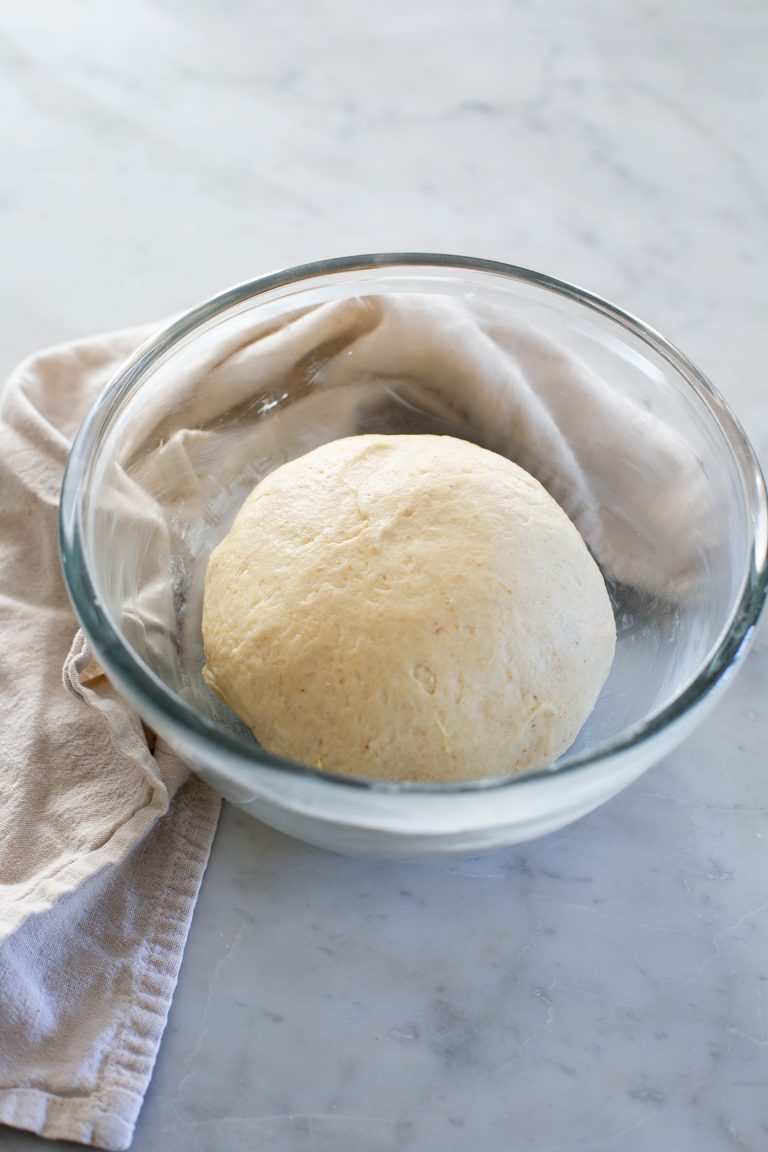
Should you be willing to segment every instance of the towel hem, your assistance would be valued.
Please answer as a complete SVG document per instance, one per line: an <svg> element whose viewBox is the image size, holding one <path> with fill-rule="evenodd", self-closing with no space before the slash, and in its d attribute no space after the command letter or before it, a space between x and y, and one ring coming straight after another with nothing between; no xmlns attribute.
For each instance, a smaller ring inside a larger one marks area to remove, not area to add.
<svg viewBox="0 0 768 1152"><path fill-rule="evenodd" d="M111 1051L99 1073L93 1092L69 1098L32 1086L0 1087L0 1123L35 1133L49 1139L64 1139L117 1152L128 1150L152 1073L174 992L192 916L207 863L220 808L220 798L205 782L191 776L163 820L170 821L172 843L164 857L165 875L157 883L159 898L146 939L145 960L138 966L137 981L123 1007L124 1018Z"/></svg>

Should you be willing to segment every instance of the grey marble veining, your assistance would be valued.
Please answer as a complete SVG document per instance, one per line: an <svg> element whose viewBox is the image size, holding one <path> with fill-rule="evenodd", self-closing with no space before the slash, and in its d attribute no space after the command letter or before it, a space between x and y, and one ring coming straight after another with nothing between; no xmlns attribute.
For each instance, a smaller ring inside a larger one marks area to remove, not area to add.
<svg viewBox="0 0 768 1152"><path fill-rule="evenodd" d="M630 7L603 0L365 2L140 0L130 5L9 1L0 20L0 225L2 240L0 371L43 344L171 313L227 285L278 265L358 251L414 248L460 252L514 261L581 283L639 314L680 344L721 387L767 462L768 263L768 9L762 0L640 0ZM758 1150L768 1147L768 629L731 692L686 746L601 810L565 831L522 848L457 862L397 864L346 860L290 841L233 810L225 810L198 908L169 1022L134 1144L135 1152L224 1152L243 1147L286 1152L615 1152ZM11 1152L46 1148L34 1137L2 1130L0 1144Z"/></svg>

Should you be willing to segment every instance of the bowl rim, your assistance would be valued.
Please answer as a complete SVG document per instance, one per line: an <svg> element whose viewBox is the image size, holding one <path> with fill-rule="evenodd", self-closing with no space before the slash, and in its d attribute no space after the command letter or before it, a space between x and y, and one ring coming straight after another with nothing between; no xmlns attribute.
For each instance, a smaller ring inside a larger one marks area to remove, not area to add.
<svg viewBox="0 0 768 1152"><path fill-rule="evenodd" d="M648 742L695 707L730 673L747 649L768 594L768 494L760 465L744 430L716 388L676 346L639 318L581 287L523 267L487 259L439 253L389 252L330 258L276 270L226 289L197 305L152 335L125 361L91 406L72 444L62 481L58 518L60 558L66 587L84 632L103 667L141 713L143 704L173 725L202 740L213 755L225 753L249 770L255 767L308 778L332 787L340 785L376 792L411 794L446 794L508 789L587 770ZM89 571L83 528L83 482L102 433L124 397L158 359L204 324L241 303L275 289L337 274L391 270L400 267L488 273L534 286L598 312L651 347L673 367L709 410L737 465L752 528L748 562L740 596L718 641L704 664L682 692L651 717L594 749L529 772L480 779L445 782L396 781L347 775L318 769L270 752L218 726L179 698L127 644L102 602Z"/></svg>

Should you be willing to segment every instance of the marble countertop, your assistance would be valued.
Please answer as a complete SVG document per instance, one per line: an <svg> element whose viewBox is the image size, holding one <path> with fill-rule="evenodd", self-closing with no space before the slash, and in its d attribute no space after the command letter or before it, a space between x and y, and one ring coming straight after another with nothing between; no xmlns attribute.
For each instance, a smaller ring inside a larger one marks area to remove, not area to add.
<svg viewBox="0 0 768 1152"><path fill-rule="evenodd" d="M9 0L0 28L0 195L2 238L0 372L37 347L90 332L161 317L263 270L325 256L377 250L442 250L504 259L577 282L637 313L679 344L720 387L768 464L768 146L768 10L762 0L639 0L630 7L601 0L371 2L142 0L128 6ZM289 840L230 808L223 816L197 910L169 1022L133 1146L134 1152L224 1152L245 1147L276 1152L503 1152L624 1152L753 1150L768 1147L768 627L730 693L683 748L594 815L537 843L475 859L407 864L346 860ZM6 1152L54 1148L29 1135L2 1130Z"/></svg>

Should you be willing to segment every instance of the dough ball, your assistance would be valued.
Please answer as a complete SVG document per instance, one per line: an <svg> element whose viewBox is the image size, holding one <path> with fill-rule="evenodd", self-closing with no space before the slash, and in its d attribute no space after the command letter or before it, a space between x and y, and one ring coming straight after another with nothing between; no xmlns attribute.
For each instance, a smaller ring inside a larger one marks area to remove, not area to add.
<svg viewBox="0 0 768 1152"><path fill-rule="evenodd" d="M327 771L395 780L449 781L503 775L550 763L569 746L591 711L612 663L616 629L604 581L575 526L536 480L507 459L460 439L428 435L366 435L332 441L277 469L259 483L243 505L228 535L212 553L206 576L203 621L207 681L269 750Z"/></svg>

